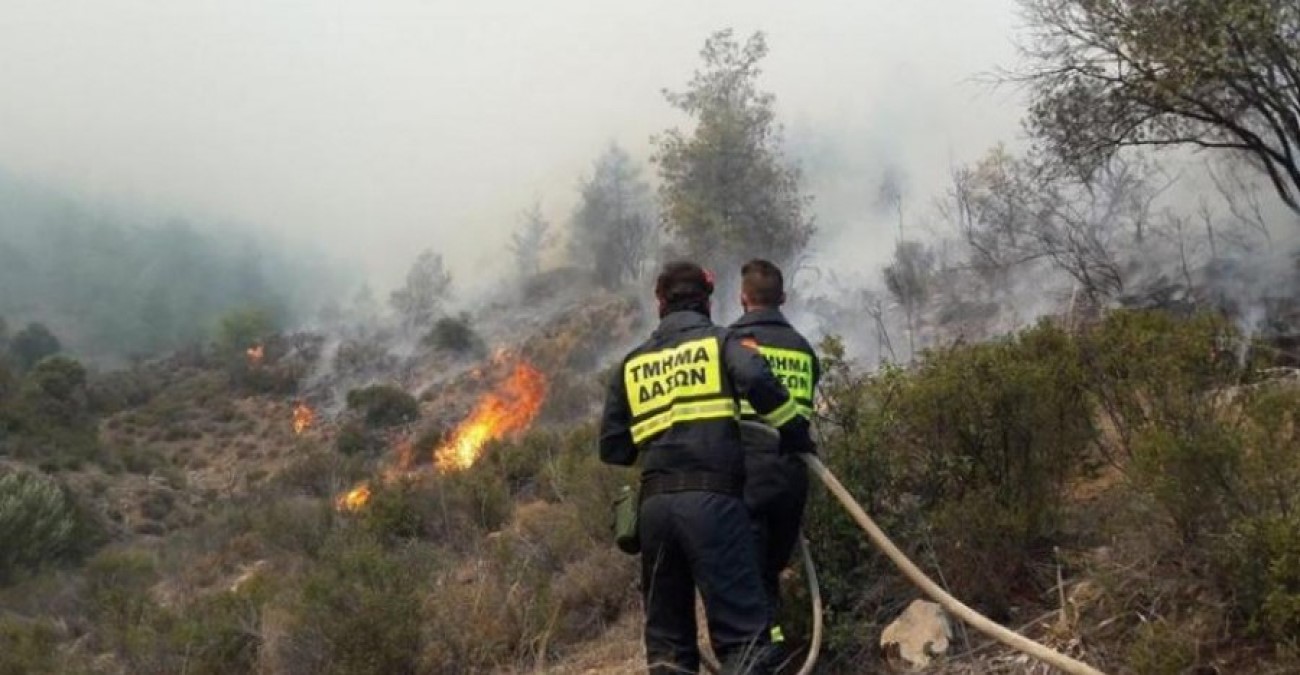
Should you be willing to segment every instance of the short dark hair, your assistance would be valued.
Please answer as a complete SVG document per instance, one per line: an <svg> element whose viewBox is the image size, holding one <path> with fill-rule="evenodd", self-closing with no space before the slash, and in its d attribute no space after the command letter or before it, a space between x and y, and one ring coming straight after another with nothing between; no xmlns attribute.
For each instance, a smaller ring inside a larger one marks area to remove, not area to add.
<svg viewBox="0 0 1300 675"><path fill-rule="evenodd" d="M695 301L707 301L713 291L713 282L712 275L698 264L687 261L675 261L666 263L657 278L655 288L656 297L667 304Z"/></svg>
<svg viewBox="0 0 1300 675"><path fill-rule="evenodd" d="M762 259L753 259L743 265L741 272L742 276L742 291L752 302L767 306L780 306L785 300L784 283L782 271L772 262Z"/></svg>

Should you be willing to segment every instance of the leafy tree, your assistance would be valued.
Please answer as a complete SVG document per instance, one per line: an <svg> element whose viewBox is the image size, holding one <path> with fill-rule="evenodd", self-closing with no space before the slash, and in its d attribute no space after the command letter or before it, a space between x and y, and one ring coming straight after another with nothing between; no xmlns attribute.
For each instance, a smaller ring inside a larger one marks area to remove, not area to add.
<svg viewBox="0 0 1300 675"><path fill-rule="evenodd" d="M593 177L581 184L581 201L572 219L572 236L569 243L570 253L573 259L591 266L599 283L608 288L615 288L640 276L643 266L653 247L655 230L653 210L649 186L641 177L641 169L619 145L611 145L596 162Z"/></svg>
<svg viewBox="0 0 1300 675"><path fill-rule="evenodd" d="M450 294L452 279L450 272L445 269L442 256L426 249L420 255L407 273L405 284L402 288L392 292L390 296L390 303L408 327L417 329L426 328L432 324Z"/></svg>
<svg viewBox="0 0 1300 675"><path fill-rule="evenodd" d="M800 172L785 161L781 150L780 129L774 122L773 95L758 90L759 63L768 52L764 36L757 32L741 46L728 29L709 36L701 52L705 68L696 72L684 92L664 92L670 104L694 118L697 126L689 135L673 128L655 139L657 150L655 158L661 178L660 195L666 229L681 240L685 255L718 266L731 266L753 256L764 256L783 266L795 262L815 232L806 197L799 190Z"/></svg>
<svg viewBox="0 0 1300 675"><path fill-rule="evenodd" d="M554 241L551 225L544 217L539 203L535 203L532 207L521 214L519 227L511 234L510 252L515 256L516 268L521 276L528 277L537 274L540 270L541 257Z"/></svg>
<svg viewBox="0 0 1300 675"><path fill-rule="evenodd" d="M1029 118L1030 128L1053 155L1088 177L1122 148L1137 146L1185 146L1240 152L1266 173L1280 198L1300 213L1300 33L1300 6L1292 0L1021 0L1036 39L1025 48L1034 66L1020 76L1031 85L1034 99Z"/></svg>
<svg viewBox="0 0 1300 675"><path fill-rule="evenodd" d="M21 331L14 335L9 344L9 353L20 370L27 370L45 357L59 352L62 348L60 341L54 335L43 323L30 323Z"/></svg>

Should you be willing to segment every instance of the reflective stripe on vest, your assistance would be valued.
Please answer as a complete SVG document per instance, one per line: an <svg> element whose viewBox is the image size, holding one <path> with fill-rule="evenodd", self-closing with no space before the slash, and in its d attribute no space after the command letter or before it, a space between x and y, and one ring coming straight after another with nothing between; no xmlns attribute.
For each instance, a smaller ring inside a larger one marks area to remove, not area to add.
<svg viewBox="0 0 1300 675"><path fill-rule="evenodd" d="M797 408L796 413L807 418L812 416L814 357L810 354L801 351L760 345L759 350L773 373L789 393ZM747 401L741 401L741 416L761 419L770 424L774 424L768 418L774 415L777 411L764 415L759 415Z"/></svg>
<svg viewBox="0 0 1300 675"><path fill-rule="evenodd" d="M733 418L737 416L734 399L724 393L719 339L711 336L639 355L627 361L623 370L624 390L632 417L633 442L639 444L666 430L675 423L710 419Z"/></svg>
<svg viewBox="0 0 1300 675"><path fill-rule="evenodd" d="M646 419L632 425L631 432L634 443L640 444L657 434L667 430L675 423L704 420L734 418L738 417L734 400L727 398L719 398L699 401L674 403L669 409L650 416Z"/></svg>

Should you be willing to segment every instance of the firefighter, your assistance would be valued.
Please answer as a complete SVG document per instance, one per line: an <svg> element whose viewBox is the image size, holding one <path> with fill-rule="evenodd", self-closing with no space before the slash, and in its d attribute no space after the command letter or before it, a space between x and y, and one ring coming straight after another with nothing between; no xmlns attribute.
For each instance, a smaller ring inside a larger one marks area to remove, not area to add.
<svg viewBox="0 0 1300 675"><path fill-rule="evenodd" d="M800 453L813 451L805 416L797 415L797 402L789 396L756 350L746 347L710 320L711 274L692 262L666 264L655 284L661 322L648 340L627 355L609 383L600 432L600 457L605 463L641 467L639 526L642 589L646 615L644 639L651 674L697 672L700 664L694 607L696 588L703 599L711 644L726 673L766 673L769 654L770 607L762 587L743 497L745 465L738 424L738 402L743 400L784 438L783 447Z"/></svg>
<svg viewBox="0 0 1300 675"><path fill-rule="evenodd" d="M784 636L775 618L780 602L780 575L789 563L797 540L808 493L808 474L803 462L791 453L782 451L776 444L757 443L745 450L747 479L744 496L752 518L756 552L765 591L774 618L770 636L776 653L783 652ZM820 365L814 350L807 340L791 326L780 310L785 298L782 271L768 260L755 259L742 266L741 302L745 312L730 328L744 344L756 345L769 366L796 403L798 415L805 420L811 420L814 393L820 374ZM745 421L762 423L763 419L752 407L742 404L742 417Z"/></svg>

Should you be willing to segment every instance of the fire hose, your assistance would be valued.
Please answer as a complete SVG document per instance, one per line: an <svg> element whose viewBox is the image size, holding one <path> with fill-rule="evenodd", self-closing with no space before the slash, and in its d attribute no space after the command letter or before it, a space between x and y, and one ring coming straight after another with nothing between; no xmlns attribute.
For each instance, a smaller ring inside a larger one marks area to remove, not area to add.
<svg viewBox="0 0 1300 675"><path fill-rule="evenodd" d="M1071 675L1104 675L1101 671L1010 630L990 620L953 597L928 577L914 564L905 555L871 519L848 491L833 474L814 454L801 455L811 471L821 480L878 549L885 554L908 579L947 611L982 633L1014 649ZM813 655L818 645L814 642ZM815 585L815 576L809 580Z"/></svg>

